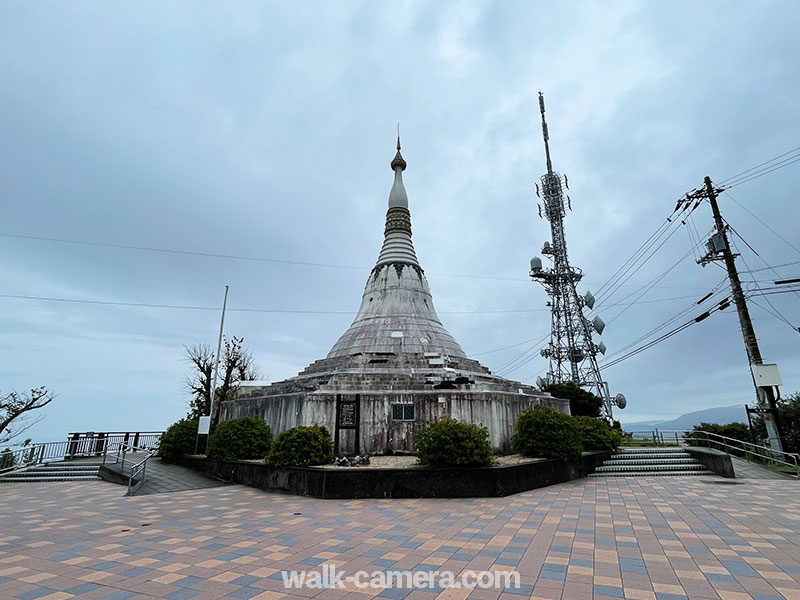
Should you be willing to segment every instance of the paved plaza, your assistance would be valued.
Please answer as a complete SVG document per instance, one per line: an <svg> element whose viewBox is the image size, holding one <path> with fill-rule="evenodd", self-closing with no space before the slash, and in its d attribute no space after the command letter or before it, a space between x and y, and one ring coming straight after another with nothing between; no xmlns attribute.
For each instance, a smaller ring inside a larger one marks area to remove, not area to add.
<svg viewBox="0 0 800 600"><path fill-rule="evenodd" d="M678 600L683 598L766 599L777 598L800 599L800 482L793 480L726 480L714 477L678 478L642 477L579 480L499 499L322 500L269 493L234 485L125 498L122 487L107 482L0 484L0 599L149 598L189 599L310 597L323 598L510 598ZM285 589L280 570L320 569L325 564L334 564L340 572L395 570L517 570L522 576L519 589L357 589L351 583L344 589Z"/></svg>

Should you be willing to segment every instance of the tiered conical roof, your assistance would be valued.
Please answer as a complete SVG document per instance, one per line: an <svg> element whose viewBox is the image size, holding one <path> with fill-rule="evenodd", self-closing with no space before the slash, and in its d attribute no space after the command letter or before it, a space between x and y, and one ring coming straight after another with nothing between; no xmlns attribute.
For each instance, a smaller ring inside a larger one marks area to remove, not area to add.
<svg viewBox="0 0 800 600"><path fill-rule="evenodd" d="M394 181L389 195L383 246L368 279L359 311L350 327L333 346L327 358L345 357L361 353L387 352L398 353L438 353L456 357L466 357L465 352L441 323L436 313L428 284L413 247L410 215L407 195L403 182L402 174L407 165L401 154L400 141L398 137L396 154L390 165L394 173Z"/></svg>

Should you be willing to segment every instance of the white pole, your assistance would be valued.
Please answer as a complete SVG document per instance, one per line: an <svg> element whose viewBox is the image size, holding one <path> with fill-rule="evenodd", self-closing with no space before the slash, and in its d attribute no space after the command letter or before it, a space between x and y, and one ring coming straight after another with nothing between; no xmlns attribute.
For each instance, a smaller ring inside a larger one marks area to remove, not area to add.
<svg viewBox="0 0 800 600"><path fill-rule="evenodd" d="M223 335L224 322L229 286L226 284L220 326L217 352L213 378L211 382L210 401L210 410L209 415L213 422L214 409L215 393L220 357Z"/></svg>

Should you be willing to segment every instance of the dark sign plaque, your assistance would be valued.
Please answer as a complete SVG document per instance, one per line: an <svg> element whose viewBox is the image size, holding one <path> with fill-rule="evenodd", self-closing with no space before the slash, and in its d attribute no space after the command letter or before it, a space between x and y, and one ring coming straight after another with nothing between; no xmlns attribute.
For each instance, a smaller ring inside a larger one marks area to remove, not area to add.
<svg viewBox="0 0 800 600"><path fill-rule="evenodd" d="M337 394L336 399L336 412L334 438L334 449L335 453L358 454L360 445L360 395L356 393L355 397L350 396L343 399L341 394ZM347 442L348 448L340 448L340 430L354 430L354 435L347 436L351 442Z"/></svg>
<svg viewBox="0 0 800 600"><path fill-rule="evenodd" d="M355 428L357 423L356 418L356 402L347 402L343 401L340 405L339 418L339 422L338 424L339 428Z"/></svg>

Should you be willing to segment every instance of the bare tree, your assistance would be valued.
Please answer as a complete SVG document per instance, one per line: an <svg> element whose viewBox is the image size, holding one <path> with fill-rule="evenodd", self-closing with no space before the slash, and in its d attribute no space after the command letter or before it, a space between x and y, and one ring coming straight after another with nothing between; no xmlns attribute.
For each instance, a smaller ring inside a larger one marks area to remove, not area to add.
<svg viewBox="0 0 800 600"><path fill-rule="evenodd" d="M42 408L51 402L54 398L53 394L44 387L33 388L28 394L13 391L4 396L0 396L0 443L8 442L30 428L43 419L44 414L33 418L28 413Z"/></svg>
<svg viewBox="0 0 800 600"><path fill-rule="evenodd" d="M222 402L233 398L237 381L252 381L261 378L261 371L255 364L252 352L243 347L244 338L234 336L229 339L225 338L223 352L220 358L220 365L215 397L215 414L212 419L215 424L218 419L219 409ZM192 419L209 414L211 402L211 393L215 362L215 352L208 344L200 343L186 348L186 357L192 369L186 379L186 386L191 396L188 417Z"/></svg>

